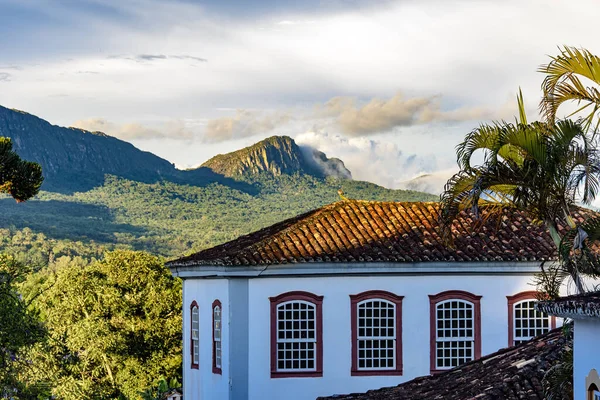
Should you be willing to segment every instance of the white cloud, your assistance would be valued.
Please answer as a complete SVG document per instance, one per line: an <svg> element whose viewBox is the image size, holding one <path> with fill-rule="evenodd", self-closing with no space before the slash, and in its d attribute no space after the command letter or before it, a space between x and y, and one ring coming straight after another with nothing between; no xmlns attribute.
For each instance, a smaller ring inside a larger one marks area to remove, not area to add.
<svg viewBox="0 0 600 400"><path fill-rule="evenodd" d="M360 137L350 138L321 131L320 132L310 131L295 137L296 142L301 145L307 145L325 152L328 157L336 157L342 159L347 167L351 172L354 179L370 181L389 188L405 188L408 180L422 174L436 172L442 167L447 167L447 165L439 163L435 154L406 154L397 143Z"/></svg>
<svg viewBox="0 0 600 400"><path fill-rule="evenodd" d="M316 117L332 117L342 132L351 136L368 135L390 131L394 128L428 123L441 122L477 121L507 118L506 107L502 106L496 110L484 107L462 107L446 111L442 110L440 104L440 96L430 97L405 97L400 92L388 99L374 98L362 104L357 99L350 97L334 97L322 105L316 107Z"/></svg>
<svg viewBox="0 0 600 400"><path fill-rule="evenodd" d="M262 113L251 110L236 110L235 116L222 117L209 120L206 126L204 137L204 141L209 142L219 142L255 136L256 135L267 135L275 129L288 123L292 118L290 115L284 112L266 113Z"/></svg>
<svg viewBox="0 0 600 400"><path fill-rule="evenodd" d="M167 139L190 140L194 137L192 132L188 129L182 121L169 121L161 124L156 128L149 127L139 123L126 123L120 124L114 123L102 118L93 118L74 122L71 126L90 131L99 131L124 140L130 140Z"/></svg>

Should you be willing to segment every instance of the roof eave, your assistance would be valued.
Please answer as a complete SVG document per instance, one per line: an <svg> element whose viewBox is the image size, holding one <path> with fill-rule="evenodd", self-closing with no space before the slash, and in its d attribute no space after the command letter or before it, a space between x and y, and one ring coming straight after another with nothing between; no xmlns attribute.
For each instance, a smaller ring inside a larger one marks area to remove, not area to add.
<svg viewBox="0 0 600 400"><path fill-rule="evenodd" d="M360 275L418 275L427 274L432 275L455 274L534 274L539 272L541 262L459 262L442 262L397 263L391 262L356 263L306 263L255 265L231 266L221 265L173 264L167 265L173 275L184 279L203 278L250 278L284 276Z"/></svg>
<svg viewBox="0 0 600 400"><path fill-rule="evenodd" d="M542 302L538 302L535 306L538 310L549 315L565 318L576 319L600 319L600 306L596 305L592 306L591 304L582 302L557 302L546 301Z"/></svg>

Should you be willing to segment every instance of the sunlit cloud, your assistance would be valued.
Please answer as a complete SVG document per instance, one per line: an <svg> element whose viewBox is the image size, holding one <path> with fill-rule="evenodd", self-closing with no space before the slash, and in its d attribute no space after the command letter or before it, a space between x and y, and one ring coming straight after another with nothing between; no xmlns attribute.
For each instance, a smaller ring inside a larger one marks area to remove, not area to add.
<svg viewBox="0 0 600 400"><path fill-rule="evenodd" d="M120 124L114 123L102 118L91 118L93 119L80 120L73 123L71 126L90 131L98 131L124 140L145 139L172 139L191 140L194 136L192 132L186 128L185 124L181 121L171 121L161 124L159 128L152 128L139 123L128 123Z"/></svg>

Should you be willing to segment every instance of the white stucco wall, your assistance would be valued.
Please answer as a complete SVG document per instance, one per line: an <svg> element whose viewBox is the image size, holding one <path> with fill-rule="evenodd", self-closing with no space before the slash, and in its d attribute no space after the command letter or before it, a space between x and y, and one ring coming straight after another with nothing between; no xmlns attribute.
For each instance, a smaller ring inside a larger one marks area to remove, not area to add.
<svg viewBox="0 0 600 400"><path fill-rule="evenodd" d="M574 325L574 372L574 399L587 399L587 389L585 384L585 380L591 370L594 369L600 373L600 319L576 319Z"/></svg>
<svg viewBox="0 0 600 400"><path fill-rule="evenodd" d="M462 290L481 296L481 321L482 355L488 354L508 345L508 321L506 296L532 290L532 274L466 274L349 276L303 277L298 276L222 279L185 279L184 284L184 395L187 400L211 399L252 400L275 399L297 400L314 399L319 396L355 392L395 385L430 372L429 295L449 290ZM270 297L296 290L305 291L324 296L323 303L323 378L270 378ZM350 295L369 290L384 290L403 296L403 376L351 376L351 338ZM217 297L223 304L223 376L212 374L212 361L211 304ZM200 307L200 370L190 370L189 337L189 305L195 299Z"/></svg>
<svg viewBox="0 0 600 400"><path fill-rule="evenodd" d="M369 389L395 385L418 376L428 375L430 370L430 352L429 329L430 307L428 295L448 290L462 290L483 296L481 300L482 320L482 354L486 354L507 346L508 336L507 303L506 296L532 289L528 284L532 278L525 276L430 276L419 276L334 277L251 279L249 286L249 308L252 313L249 323L249 334L250 340L249 359L252 366L249 370L249 399L270 399L285 398L289 400L314 399L318 396L354 392L363 392ZM293 290L302 290L323 296L323 378L270 378L270 308L269 297ZM350 377L351 362L350 295L376 289L385 290L403 296L403 354L404 376Z"/></svg>
<svg viewBox="0 0 600 400"><path fill-rule="evenodd" d="M229 400L229 354L230 340L227 340L229 332L229 302L228 279L215 279L213 280L184 280L183 287L183 339L184 343L183 364L183 376L184 398L189 399ZM222 304L222 375L213 374L212 369L212 303L217 298ZM199 369L191 369L190 334L190 326L191 322L190 313L190 305L195 300L199 305L199 342L200 346Z"/></svg>

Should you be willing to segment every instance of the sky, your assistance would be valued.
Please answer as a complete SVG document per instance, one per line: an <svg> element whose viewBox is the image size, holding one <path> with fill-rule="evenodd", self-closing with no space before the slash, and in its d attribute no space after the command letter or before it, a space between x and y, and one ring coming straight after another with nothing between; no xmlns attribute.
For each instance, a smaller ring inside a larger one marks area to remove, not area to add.
<svg viewBox="0 0 600 400"><path fill-rule="evenodd" d="M564 45L582 47L600 55L600 38L597 34L600 6L596 0L368 0L209 0L0 0L0 105L27 111L54 124L103 131L163 157L182 169L197 166L214 155L235 150L273 135L287 135L344 161L356 179L368 180L392 188L405 187L407 181L422 174L431 174L434 192L456 170L455 147L465 134L481 124L501 119L512 120L516 112L516 92L522 88L530 120L537 118L543 75L536 70Z"/></svg>

